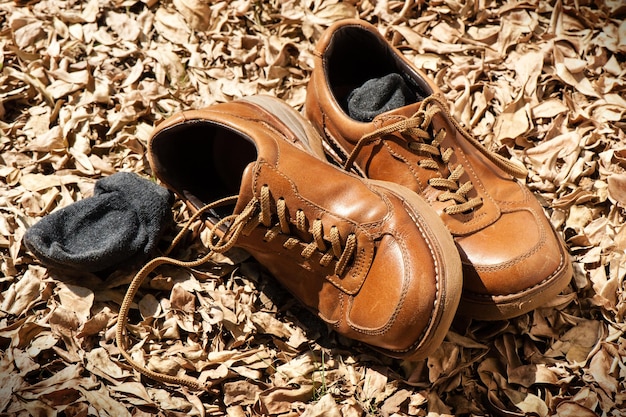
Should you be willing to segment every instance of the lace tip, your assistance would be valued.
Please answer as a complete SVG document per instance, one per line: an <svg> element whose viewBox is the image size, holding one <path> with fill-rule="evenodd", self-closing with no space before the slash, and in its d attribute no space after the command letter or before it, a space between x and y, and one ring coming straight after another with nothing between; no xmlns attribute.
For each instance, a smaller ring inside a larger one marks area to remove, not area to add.
<svg viewBox="0 0 626 417"><path fill-rule="evenodd" d="M514 166L513 175L514 176L519 179L525 179L528 175L528 170L520 161L514 160L510 160L511 164Z"/></svg>

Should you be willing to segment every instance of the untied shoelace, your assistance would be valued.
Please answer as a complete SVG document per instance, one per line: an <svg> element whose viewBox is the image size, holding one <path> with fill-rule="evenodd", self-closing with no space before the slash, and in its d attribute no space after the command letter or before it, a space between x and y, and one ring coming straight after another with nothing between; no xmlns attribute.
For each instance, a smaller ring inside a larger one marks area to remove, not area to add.
<svg viewBox="0 0 626 417"><path fill-rule="evenodd" d="M291 234L291 223L284 198L273 200L268 185L260 188L260 198L253 197L240 214L226 216L209 228L208 243L209 252L197 260L189 261L182 261L167 256L179 243L192 224L206 212L217 207L236 204L238 196L227 197L206 205L194 213L175 237L164 254L149 261L132 279L120 307L116 330L116 342L121 354L132 367L143 375L155 380L173 384L184 385L197 390L209 390L213 384L187 376L174 376L153 371L135 361L128 352L125 339L130 306L143 280L156 268L165 264L188 268L197 267L209 261L214 254L225 252L234 246L241 235L247 235L261 225L267 229L263 239L270 241L280 235L288 236L283 245L286 249L293 249L302 243L306 243L301 253L302 258L310 259L316 251L322 254L319 261L320 265L327 266L335 259L334 273L341 276L356 252L356 236L352 233L347 235L344 243L336 226L330 228L329 235L325 239L322 221L316 218L312 223L310 232L307 226L308 221L302 210L296 210L293 225L299 231L311 236L311 241L307 243ZM215 233L219 230L226 230L220 239ZM272 207L274 207L276 215L274 217Z"/></svg>

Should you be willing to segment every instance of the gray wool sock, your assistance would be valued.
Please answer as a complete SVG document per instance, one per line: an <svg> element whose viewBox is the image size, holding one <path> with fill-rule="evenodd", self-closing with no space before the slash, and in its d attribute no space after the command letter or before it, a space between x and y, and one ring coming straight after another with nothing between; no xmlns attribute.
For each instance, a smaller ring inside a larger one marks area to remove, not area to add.
<svg viewBox="0 0 626 417"><path fill-rule="evenodd" d="M407 105L415 101L415 95L408 86L400 74L395 73L391 73L379 78L374 78L367 81L361 86L354 89L349 95L347 100L349 116L357 121L368 122L374 119L377 115Z"/></svg>
<svg viewBox="0 0 626 417"><path fill-rule="evenodd" d="M120 172L99 180L95 184L93 196L75 202L46 216L26 231L23 240L24 244L42 263L48 266L94 272L145 260L151 255L159 240L163 231L173 223L171 208L174 196L167 189L134 173Z"/></svg>

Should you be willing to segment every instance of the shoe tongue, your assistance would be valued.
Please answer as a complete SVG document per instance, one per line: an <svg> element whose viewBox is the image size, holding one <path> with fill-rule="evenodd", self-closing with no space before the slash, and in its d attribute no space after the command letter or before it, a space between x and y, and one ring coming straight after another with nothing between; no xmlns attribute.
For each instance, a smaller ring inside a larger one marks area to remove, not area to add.
<svg viewBox="0 0 626 417"><path fill-rule="evenodd" d="M362 85L354 89L349 95L347 99L348 114L353 119L363 122L370 122L378 115L402 108L417 101L416 95L407 84L401 75L396 73L391 73L382 77L369 79Z"/></svg>
<svg viewBox="0 0 626 417"><path fill-rule="evenodd" d="M246 206L251 200L253 197L253 183L256 161L248 164L244 170L242 175L240 188L237 202L233 212L233 214L237 214L241 213Z"/></svg>

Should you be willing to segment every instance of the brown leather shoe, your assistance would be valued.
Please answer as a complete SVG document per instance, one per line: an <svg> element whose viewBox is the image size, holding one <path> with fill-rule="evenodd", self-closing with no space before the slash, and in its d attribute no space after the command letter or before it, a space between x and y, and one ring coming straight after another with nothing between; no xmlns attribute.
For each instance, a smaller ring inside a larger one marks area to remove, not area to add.
<svg viewBox="0 0 626 417"><path fill-rule="evenodd" d="M272 273L290 292L340 334L364 342L393 357L421 359L437 348L447 332L456 311L462 286L461 264L453 239L434 210L416 194L396 184L359 178L327 163L321 145L321 138L302 116L277 98L259 96L178 114L160 124L150 140L148 154L153 171L160 180L186 201L194 212L211 203L213 207L206 222L217 242L212 243L213 251L223 251L233 246L244 248Z"/></svg>
<svg viewBox="0 0 626 417"><path fill-rule="evenodd" d="M569 284L572 272L569 256L534 196L514 176L526 176L525 170L496 154L489 152L452 117L439 88L387 42L371 24L358 20L344 20L336 23L323 34L316 48L315 65L307 91L306 115L324 137L327 152L336 162L368 178L396 182L418 193L435 208L454 237L463 262L464 286L459 312L480 319L504 319L523 314L551 300Z"/></svg>

